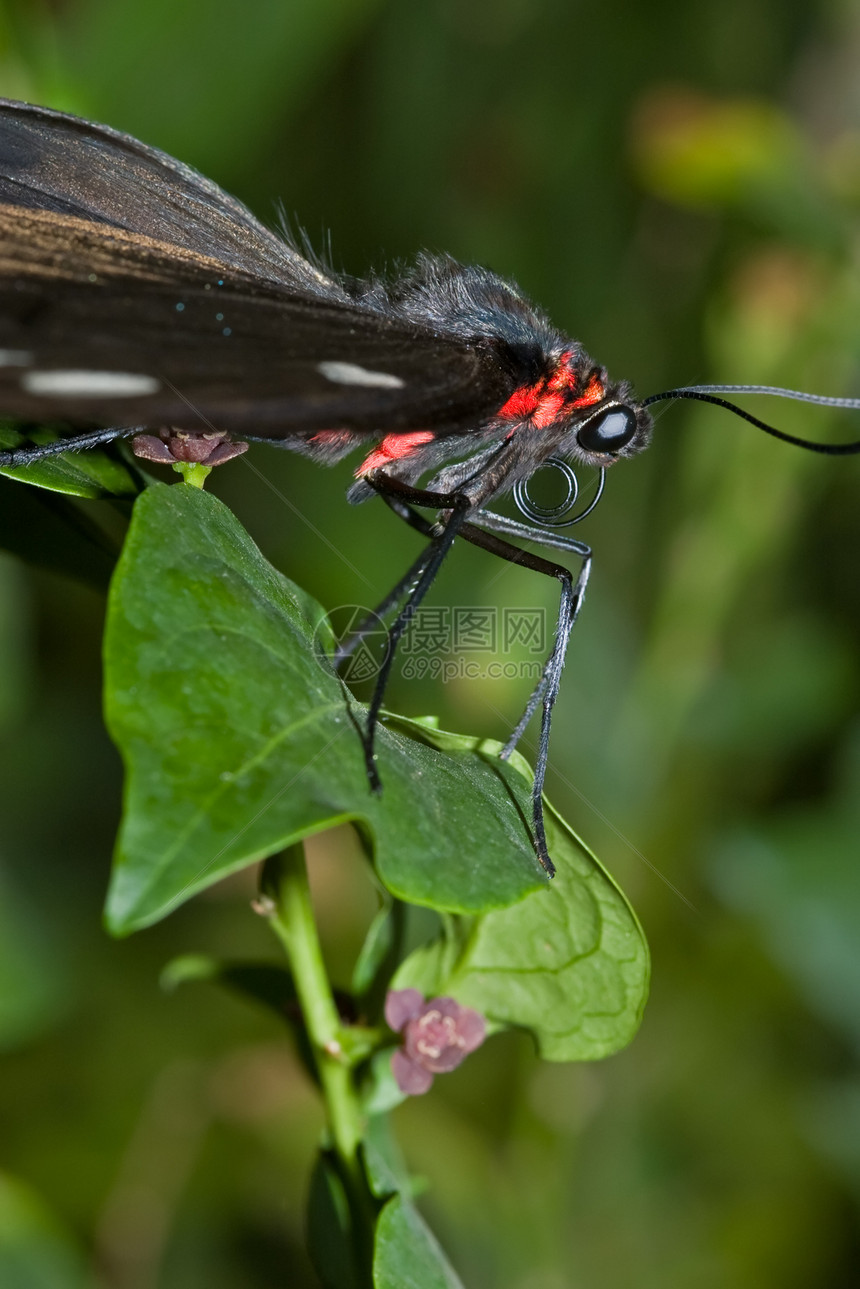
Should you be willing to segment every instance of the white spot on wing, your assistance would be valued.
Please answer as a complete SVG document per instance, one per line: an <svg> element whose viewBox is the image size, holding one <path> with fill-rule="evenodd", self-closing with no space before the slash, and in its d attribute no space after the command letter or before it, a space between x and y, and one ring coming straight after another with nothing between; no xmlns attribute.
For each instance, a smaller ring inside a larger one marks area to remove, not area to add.
<svg viewBox="0 0 860 1289"><path fill-rule="evenodd" d="M341 384L385 388L404 388L405 382L396 375L366 369L356 364L338 361L322 361L317 366L317 370L329 381Z"/></svg>
<svg viewBox="0 0 860 1289"><path fill-rule="evenodd" d="M13 366L28 366L34 361L33 354L28 351L0 348L0 367Z"/></svg>
<svg viewBox="0 0 860 1289"><path fill-rule="evenodd" d="M49 398L140 397L155 393L161 388L161 381L146 374L125 372L69 369L25 372L21 378L21 385L26 392Z"/></svg>

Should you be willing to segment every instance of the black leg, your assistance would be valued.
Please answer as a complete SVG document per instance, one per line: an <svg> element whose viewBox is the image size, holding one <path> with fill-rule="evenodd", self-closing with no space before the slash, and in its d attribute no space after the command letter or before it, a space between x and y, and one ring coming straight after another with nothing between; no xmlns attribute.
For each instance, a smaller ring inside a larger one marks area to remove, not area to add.
<svg viewBox="0 0 860 1289"><path fill-rule="evenodd" d="M575 584L570 570L510 544L495 535L468 524L460 531L463 538L504 559L558 580L562 586L553 647L540 679L530 697L522 716L501 754L503 760L510 756L538 705L542 700L542 716L532 795L535 850L542 865L551 877L555 870L548 853L543 813L542 796L547 767L552 716L571 633L581 606L590 570L591 551L577 543L583 564Z"/></svg>
<svg viewBox="0 0 860 1289"><path fill-rule="evenodd" d="M349 638L339 644L333 657L335 668L350 655L370 631L374 630L378 621L391 611L422 573L431 551L430 546L424 550L406 573L384 599L363 621ZM437 525L420 514L395 496L379 490L379 495L395 514L426 537L432 538L437 531Z"/></svg>
<svg viewBox="0 0 860 1289"><path fill-rule="evenodd" d="M590 547L579 541L546 529L539 528L486 511L480 511L476 517L480 523L524 540L532 540L578 555L583 562L575 584L571 586L570 570L503 542L493 546L484 543L484 547L500 557L546 575L558 578L562 583L562 597L560 602L555 639L559 639L565 612L565 586L568 585L568 608L571 618L567 633L568 638L581 608L590 573L592 554ZM507 758L516 746L543 695L552 673L557 650L555 643L553 651L518 723L501 754ZM560 675L567 647L566 643L557 663ZM468 534L463 533L467 540L471 540Z"/></svg>
<svg viewBox="0 0 860 1289"><path fill-rule="evenodd" d="M40 445L30 444L0 452L0 467L18 467L33 464L41 460L68 452L80 451L99 446L117 439L140 432L140 427L113 427L99 429L61 439L51 443Z"/></svg>
<svg viewBox="0 0 860 1289"><path fill-rule="evenodd" d="M507 561L554 578L560 582L561 592L553 648L522 716L501 754L504 759L510 756L541 700L543 708L532 798L535 849L541 863L551 877L555 870L548 853L543 813L542 794L547 767L552 714L572 630L582 604L591 566L592 553L588 546L571 538L484 511L477 511L472 522L462 522L457 531L465 540ZM398 481L376 476L377 489L391 509L407 523L435 541L439 540L439 528L412 509L412 505L428 505L436 508L451 507L453 499L448 495L411 488ZM583 566L575 582L569 569L514 546L492 532L485 531L485 526L522 539L534 540L579 555ZM432 565L432 571L418 598L404 607L398 639L438 569L441 559L434 563L427 555L434 550L433 543L380 607L390 610L416 574L423 584ZM387 677L393 660L393 649L389 653L384 680L381 672L377 685L379 700L375 713L377 717Z"/></svg>
<svg viewBox="0 0 860 1289"><path fill-rule="evenodd" d="M430 554L429 546L420 555L404 576L398 582L381 603L361 622L352 635L339 643L332 660L336 668L351 655L367 634L375 629L379 620L383 618L399 603L421 576ZM428 534L432 525L427 524Z"/></svg>
<svg viewBox="0 0 860 1289"><path fill-rule="evenodd" d="M467 497L457 494L426 494L433 496L432 506L440 504L448 510L442 525L431 525L431 543L384 603L386 609L392 607L417 573L417 579L412 586L389 631L389 645L386 657L379 672L369 708L364 738L365 763L372 791L380 791L381 785L375 762L374 743L379 714L399 641L435 578L457 534L462 528L471 503Z"/></svg>

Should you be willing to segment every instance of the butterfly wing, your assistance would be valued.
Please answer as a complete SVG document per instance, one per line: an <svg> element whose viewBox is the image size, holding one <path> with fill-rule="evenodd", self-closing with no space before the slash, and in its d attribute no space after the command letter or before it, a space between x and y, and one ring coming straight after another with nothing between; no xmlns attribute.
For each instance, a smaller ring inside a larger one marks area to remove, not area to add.
<svg viewBox="0 0 860 1289"><path fill-rule="evenodd" d="M215 428L253 437L281 438L322 429L348 429L369 433L428 428L443 434L464 432L506 400L512 378L486 346L409 322L358 298L259 223L246 208L190 168L120 133L45 109L0 101L0 327L0 415L33 420L63 420L75 425L175 426L192 430Z"/></svg>
<svg viewBox="0 0 860 1289"><path fill-rule="evenodd" d="M162 152L113 129L38 106L0 99L0 203L103 223L199 254L214 257L234 269L296 287L308 281L337 290L337 283L317 271L284 240L263 226L242 204L199 173Z"/></svg>

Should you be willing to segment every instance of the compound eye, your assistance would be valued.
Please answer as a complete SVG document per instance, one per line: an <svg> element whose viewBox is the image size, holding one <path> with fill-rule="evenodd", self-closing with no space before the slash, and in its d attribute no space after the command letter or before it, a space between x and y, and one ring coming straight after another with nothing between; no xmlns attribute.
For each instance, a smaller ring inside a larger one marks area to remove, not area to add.
<svg viewBox="0 0 860 1289"><path fill-rule="evenodd" d="M588 420L577 433L577 440L580 446L587 451L599 454L616 454L631 442L637 432L637 420L635 412L629 407L616 405Z"/></svg>

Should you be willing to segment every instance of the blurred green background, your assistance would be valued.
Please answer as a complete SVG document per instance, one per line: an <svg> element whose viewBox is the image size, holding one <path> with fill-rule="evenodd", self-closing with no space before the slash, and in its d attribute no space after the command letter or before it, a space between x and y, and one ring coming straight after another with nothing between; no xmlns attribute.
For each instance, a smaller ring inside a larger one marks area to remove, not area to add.
<svg viewBox="0 0 860 1289"><path fill-rule="evenodd" d="M605 500L581 532L597 553L587 608L576 630L555 723L549 793L630 894L654 948L654 990L640 1035L628 1051L597 1066L540 1066L524 1039L497 1039L396 1118L411 1165L430 1182L422 1205L470 1289L835 1288L857 1283L860 1180L860 660L860 465L782 446L714 408L663 409L651 451L611 472ZM860 11L848 2L609 0L598 8L562 0L189 0L24 0L0 7L0 92L106 121L199 167L273 223L279 199L319 243L331 228L335 264L359 273L426 246L509 274L597 358L644 395L688 381L757 381L832 393L859 393ZM105 601L97 589L0 556L0 1049L0 1283L54 1289L258 1289L315 1284L302 1249L302 1207L319 1110L275 1022L201 986L167 997L156 984L163 963L185 950L273 957L265 928L249 913L252 877L223 885L152 930L115 944L99 928L121 786L118 760L100 724L99 643ZM328 606L376 602L409 564L418 539L374 503L355 510L343 502L352 462L331 471L259 446L211 479L271 560ZM503 736L520 713L527 682L418 683L398 681L389 705L469 733ZM319 841L312 867L333 970L345 974L373 904L360 859L346 837ZM467 547L455 552L433 592L434 604L553 606L554 588ZM858 417L769 401L750 408L809 438L858 438ZM0 479L6 541L36 549L16 483Z"/></svg>

